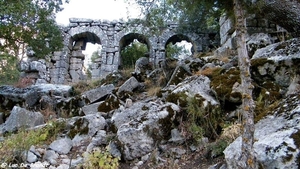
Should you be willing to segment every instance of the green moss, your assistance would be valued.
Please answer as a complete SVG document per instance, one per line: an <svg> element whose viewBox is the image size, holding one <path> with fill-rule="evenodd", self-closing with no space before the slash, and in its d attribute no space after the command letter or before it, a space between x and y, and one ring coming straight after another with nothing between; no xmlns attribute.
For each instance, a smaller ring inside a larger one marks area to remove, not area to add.
<svg viewBox="0 0 300 169"><path fill-rule="evenodd" d="M261 58L257 59L252 59L251 62L251 67L254 68L252 67L257 67L265 65L267 63L274 64L274 61L270 60L269 60L266 58Z"/></svg>
<svg viewBox="0 0 300 169"><path fill-rule="evenodd" d="M171 85L176 85L183 81L186 76L188 76L188 72L184 69L181 67L180 66L178 70L177 68L176 74L173 79L169 79L172 80L168 83Z"/></svg>
<svg viewBox="0 0 300 169"><path fill-rule="evenodd" d="M255 88L253 92L254 94L254 100L256 104L255 113L256 113L255 118L255 122L257 122L269 114L277 107L278 103L278 102L282 97L282 95L280 93L280 89L279 85L271 81L265 81L263 84L259 85L255 84Z"/></svg>
<svg viewBox="0 0 300 169"><path fill-rule="evenodd" d="M169 102L173 102L171 103L177 104L181 107L186 107L187 105L187 100L186 100L188 96L183 92L179 92L177 93L171 93L166 97L166 101Z"/></svg>
<svg viewBox="0 0 300 169"><path fill-rule="evenodd" d="M226 100L230 100L230 96L232 91L232 88L233 86L236 82L241 83L240 76L240 71L236 68L232 68L227 71L223 72L225 70L219 69L214 70L214 71L211 76L211 88L216 91L218 98L223 98Z"/></svg>
<svg viewBox="0 0 300 169"><path fill-rule="evenodd" d="M300 130L298 130L298 131L292 134L291 137L294 141L294 143L299 150L300 146ZM297 159L298 168L300 165L300 154L298 154Z"/></svg>
<svg viewBox="0 0 300 169"><path fill-rule="evenodd" d="M166 139L170 136L171 132L171 128L173 127L173 123L172 119L175 113L171 106L167 106L169 107L166 107L168 112L168 116L164 117L166 118L160 119L159 118L158 124L159 122L160 129L163 133L162 134L162 138Z"/></svg>
<svg viewBox="0 0 300 169"><path fill-rule="evenodd" d="M144 105L143 106L141 109L144 111L150 110L148 109L150 108Z"/></svg>
<svg viewBox="0 0 300 169"><path fill-rule="evenodd" d="M208 149L211 150L211 155L213 158L218 157L223 155L223 152L228 145L227 141L222 139L219 139L215 141L216 142L211 143L208 145Z"/></svg>
<svg viewBox="0 0 300 169"><path fill-rule="evenodd" d="M89 129L88 127L88 123L89 123L86 119L82 118L78 118L80 119L77 119L73 126L71 128L68 134L68 136L72 139L78 134L82 135L87 134L88 134Z"/></svg>
<svg viewBox="0 0 300 169"><path fill-rule="evenodd" d="M109 97L105 99L105 101L101 103L98 107L98 111L100 112L104 112L107 113L111 111L111 110L115 110L115 109L119 108L120 104L120 101L117 99L119 98L117 98L112 95L109 96Z"/></svg>

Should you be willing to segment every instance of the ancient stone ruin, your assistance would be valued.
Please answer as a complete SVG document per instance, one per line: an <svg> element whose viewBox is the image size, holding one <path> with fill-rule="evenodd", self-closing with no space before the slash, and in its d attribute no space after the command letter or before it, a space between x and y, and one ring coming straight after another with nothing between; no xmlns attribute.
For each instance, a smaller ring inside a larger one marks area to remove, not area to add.
<svg viewBox="0 0 300 169"><path fill-rule="evenodd" d="M71 18L69 26L63 28L64 42L64 47L62 51L54 52L50 59L50 63L46 65L48 72L48 74L43 77L34 77L43 83L45 82L55 84L66 84L72 82L77 82L86 78L83 72L84 68L84 62L85 56L82 52L86 47L86 43L98 44L102 45L101 55L92 65L92 79L101 78L114 71L118 70L119 66L122 65L122 59L120 55L120 51L130 44L135 39L142 43L147 44L148 49L149 60L155 68L159 62L165 59L165 52L166 46L170 43L174 43L184 40L193 44L191 51L198 52L206 51L210 44L214 40L216 33L209 33L197 34L193 33L181 34L176 31L178 25L174 23L167 24L167 27L161 29L159 33L151 31L151 29L139 24L131 24L121 21L106 21L87 19ZM30 72L30 70L23 69L24 72Z"/></svg>
<svg viewBox="0 0 300 169"><path fill-rule="evenodd" d="M221 54L228 51L228 49L235 49L234 36L235 38L234 27L232 20L225 17L220 18L220 34L214 33L209 33L197 34L192 32L183 34L177 32L178 24L170 23L165 27L155 32L151 29L139 24L127 23L123 21L113 21L72 18L70 20L69 26L62 28L62 32L64 37L64 47L62 51L56 51L47 59L42 59L38 60L30 57L27 62L23 62L20 66L24 76L31 76L38 83L66 84L78 82L82 80L86 80L85 69L84 64L85 56L83 52L86 48L86 44L89 43L102 45L102 49L99 58L92 63L91 68L91 73L92 79L102 78L112 72L117 71L122 64L122 57L120 54L121 50L123 49L136 39L140 42L146 44L148 49L148 54L149 60L154 69L159 67L159 62L165 60L166 54L166 46L170 43L174 44L183 40L192 43L192 47L191 51L194 53L205 52L214 44L220 44L223 48L219 48L217 52ZM277 38L279 33L285 32L276 25L268 22L268 20L252 17L247 20L249 35L256 33L267 33L273 35ZM271 41L277 41L274 37Z"/></svg>

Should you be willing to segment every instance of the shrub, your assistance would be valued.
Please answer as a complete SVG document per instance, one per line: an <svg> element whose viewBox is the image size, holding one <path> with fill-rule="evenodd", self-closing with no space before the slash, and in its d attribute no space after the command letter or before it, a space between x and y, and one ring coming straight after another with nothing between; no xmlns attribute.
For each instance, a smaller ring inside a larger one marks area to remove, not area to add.
<svg viewBox="0 0 300 169"><path fill-rule="evenodd" d="M30 146L34 145L43 144L41 143L51 142L56 139L57 134L65 128L64 124L66 123L53 121L48 123L45 127L31 130L20 129L18 133L7 136L3 142L0 142L0 163L20 163L25 162L23 158L23 156L24 152L28 151L30 147Z"/></svg>
<svg viewBox="0 0 300 169"><path fill-rule="evenodd" d="M187 100L187 105L188 119L190 126L189 131L193 133L193 138L194 136L195 141L199 141L200 138L201 140L200 134L202 134L207 137L215 139L219 137L218 132L217 130L223 120L221 116L220 109L220 107L216 107L209 105L208 105L204 107L202 101L203 103L203 99L200 95L196 95L193 97L188 97Z"/></svg>
<svg viewBox="0 0 300 169"><path fill-rule="evenodd" d="M114 157L113 157L109 151L109 147L107 146L105 150L99 150L101 149L95 150L90 153L86 153L83 155L85 158L84 167L87 169L117 169L119 166L119 162L120 158Z"/></svg>

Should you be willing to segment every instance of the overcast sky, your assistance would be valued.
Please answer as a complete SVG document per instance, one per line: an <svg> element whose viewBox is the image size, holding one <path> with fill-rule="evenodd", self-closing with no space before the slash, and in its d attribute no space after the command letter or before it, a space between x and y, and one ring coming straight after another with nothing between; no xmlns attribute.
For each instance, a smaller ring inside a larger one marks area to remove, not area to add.
<svg viewBox="0 0 300 169"><path fill-rule="evenodd" d="M64 10L61 12L57 13L56 18L57 23L63 25L68 25L69 21L69 18L74 18L72 17L79 18L100 19L113 20L117 20L121 18L126 19L128 15L128 10L130 10L130 14L129 16L134 18L138 17L138 13L137 6L133 5L129 5L122 0L70 0L69 4L65 4L64 6Z"/></svg>

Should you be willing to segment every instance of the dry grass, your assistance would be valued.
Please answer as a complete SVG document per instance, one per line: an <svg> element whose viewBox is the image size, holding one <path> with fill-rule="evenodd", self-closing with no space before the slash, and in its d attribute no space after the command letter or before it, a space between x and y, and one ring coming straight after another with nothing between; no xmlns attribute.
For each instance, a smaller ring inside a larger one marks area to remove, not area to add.
<svg viewBox="0 0 300 169"><path fill-rule="evenodd" d="M222 134L221 133L220 139L223 139L230 143L236 139L236 138L240 136L242 129L242 124L238 123L231 125L228 127L224 128Z"/></svg>
<svg viewBox="0 0 300 169"><path fill-rule="evenodd" d="M161 88L162 87L154 86L152 87L147 90L148 97L149 96L155 96L160 92Z"/></svg>
<svg viewBox="0 0 300 169"><path fill-rule="evenodd" d="M18 88L25 88L34 84L35 84L35 79L32 77L22 77L24 78L20 78L16 84L14 86Z"/></svg>
<svg viewBox="0 0 300 169"><path fill-rule="evenodd" d="M212 76L215 71L221 69L218 67L210 67L212 68L207 68L203 70L200 70L195 73L195 75L199 75Z"/></svg>
<svg viewBox="0 0 300 169"><path fill-rule="evenodd" d="M51 109L53 108L47 108L45 109L40 111L43 116L44 116L45 122L48 122L49 120L53 120L57 118L56 112Z"/></svg>
<svg viewBox="0 0 300 169"><path fill-rule="evenodd" d="M130 68L125 68L120 70L122 76L126 79L130 78L131 77L131 73L134 72L134 67L128 67Z"/></svg>

